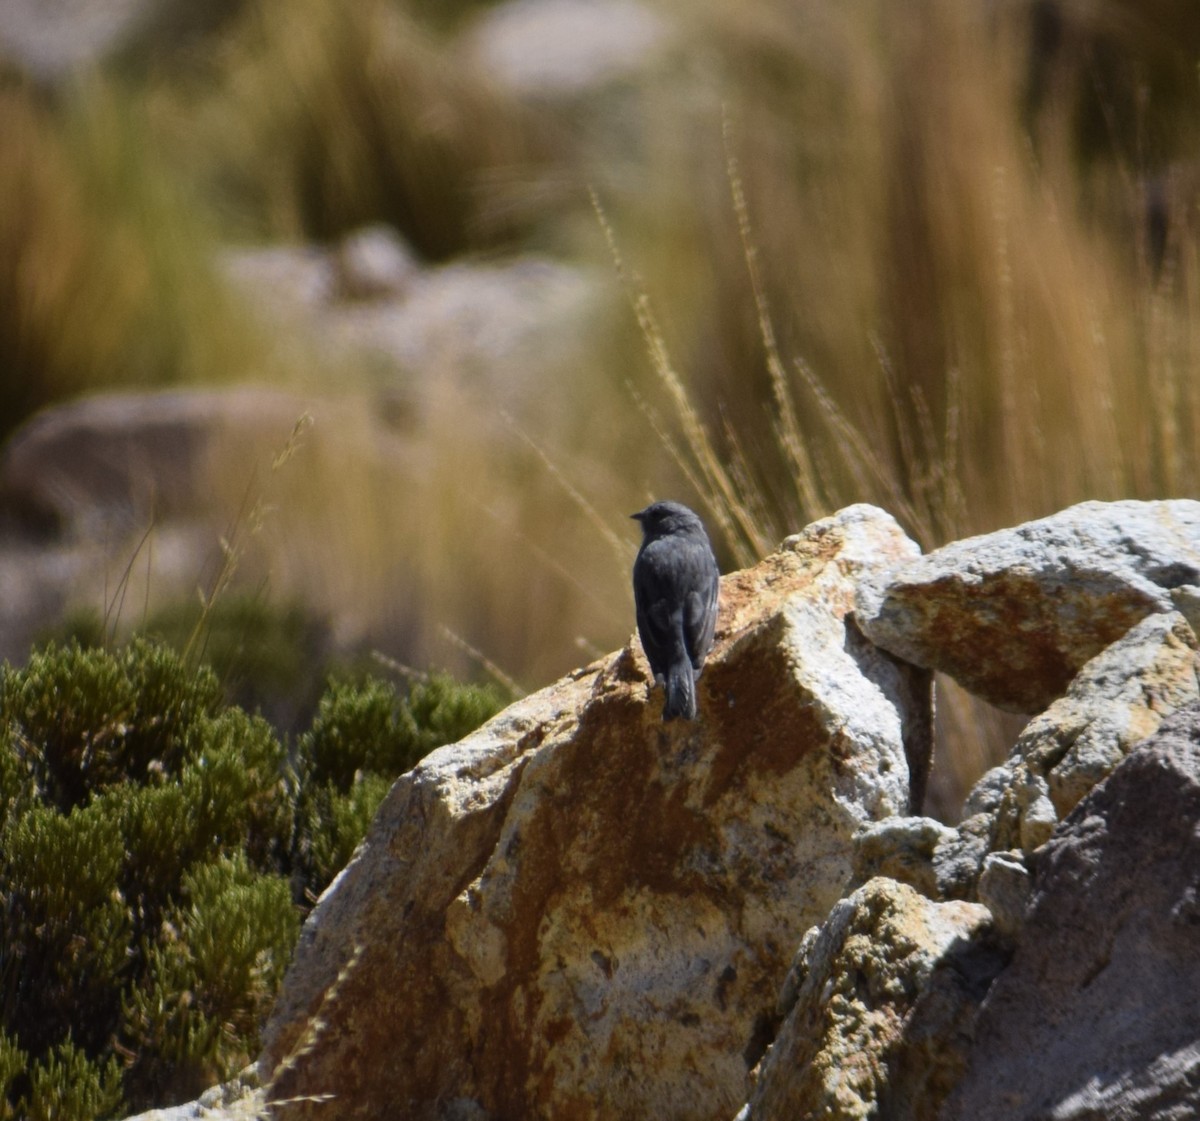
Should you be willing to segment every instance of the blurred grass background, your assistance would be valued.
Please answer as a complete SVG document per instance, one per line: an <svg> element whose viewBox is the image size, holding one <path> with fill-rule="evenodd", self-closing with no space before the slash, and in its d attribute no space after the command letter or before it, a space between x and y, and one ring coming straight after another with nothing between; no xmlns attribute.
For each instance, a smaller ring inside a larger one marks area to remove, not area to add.
<svg viewBox="0 0 1200 1121"><path fill-rule="evenodd" d="M315 448L272 482L272 516L258 542L270 560L246 569L272 593L375 620L381 646L406 662L470 668L469 647L529 689L625 641L633 627L627 574L637 537L626 516L655 494L694 503L714 526L725 569L750 562L807 522L857 500L886 507L925 548L1046 514L1081 499L1194 495L1200 463L1198 229L1200 8L1186 0L958 0L704 3L652 0L673 38L654 64L588 99L525 99L477 70L462 44L487 4L417 0L227 0L198 14L176 4L101 66L52 85L9 66L0 73L0 437L41 407L101 389L262 382L362 395L364 383L302 348L283 358L261 322L223 285L213 260L229 243L330 243L370 221L393 224L427 264L547 252L613 276L614 313L599 320L583 368L564 371L549 408L511 417L497 403L439 388L437 368L419 372L432 388L402 492L363 458ZM946 686L942 695L937 808L946 813L1012 734L1012 725ZM231 511L247 482L226 480ZM610 240L624 264L624 289L615 277Z"/></svg>

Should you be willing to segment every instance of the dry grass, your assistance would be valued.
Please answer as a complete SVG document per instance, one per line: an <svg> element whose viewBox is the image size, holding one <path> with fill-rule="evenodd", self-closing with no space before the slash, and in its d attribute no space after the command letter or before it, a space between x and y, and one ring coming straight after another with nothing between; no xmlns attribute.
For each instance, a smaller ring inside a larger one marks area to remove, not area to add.
<svg viewBox="0 0 1200 1121"><path fill-rule="evenodd" d="M542 200L528 198L551 159L552 148L537 115L488 85L451 57L436 36L393 0L358 0L334 6L319 0L250 0L206 68L183 85L165 75L151 90L153 119L176 160L191 165L225 215L247 233L285 239L328 240L374 220L391 223L427 258L438 260L459 253L508 243L529 229L531 215Z"/></svg>

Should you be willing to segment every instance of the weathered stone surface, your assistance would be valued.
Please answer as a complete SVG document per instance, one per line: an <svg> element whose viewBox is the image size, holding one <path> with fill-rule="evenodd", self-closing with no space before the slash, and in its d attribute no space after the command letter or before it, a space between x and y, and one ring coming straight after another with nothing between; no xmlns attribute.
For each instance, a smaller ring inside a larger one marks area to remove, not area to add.
<svg viewBox="0 0 1200 1121"><path fill-rule="evenodd" d="M1032 890L1032 878L1022 853L1010 852L992 852L984 859L978 885L978 898L991 912L998 933L1007 938L1014 938L1023 924Z"/></svg>
<svg viewBox="0 0 1200 1121"><path fill-rule="evenodd" d="M825 916L850 877L852 838L864 823L906 810L909 786L902 727L927 719L928 688L861 639L847 621L856 582L879 565L896 564L916 551L891 518L870 507L853 507L808 528L756 568L724 578L716 645L700 683L700 721L663 726L640 648L627 649L513 706L464 742L436 752L394 785L358 855L313 910L270 1025L261 1066L276 1101L337 1092L339 1118L438 1118L445 1102L495 1118L728 1118L747 1095L748 1073L768 1040L779 988L802 932ZM280 1116L320 1116L320 1107L297 1101Z"/></svg>
<svg viewBox="0 0 1200 1121"><path fill-rule="evenodd" d="M984 906L963 902L937 903L890 879L877 877L837 904L822 927L807 934L785 991L791 1001L775 1043L758 1068L755 1088L738 1121L845 1121L872 1117L935 1118L940 1104L961 1073L979 1000L1004 960L987 938L991 919Z"/></svg>
<svg viewBox="0 0 1200 1121"><path fill-rule="evenodd" d="M1154 731L1166 716L1200 700L1200 654L1194 633L1182 614L1171 612L1149 616L1084 666L1063 696L1028 724L1016 742L1011 759L983 777L968 801L968 816L953 835L939 840L932 859L939 892L945 897L972 898L987 852L1013 850L1030 854L1049 839L1059 820L1139 742Z"/></svg>
<svg viewBox="0 0 1200 1121"><path fill-rule="evenodd" d="M1174 610L1172 590L1200 583L1200 503L1191 500L1152 502L1088 502L1016 528L956 542L906 564L883 580L866 583L859 594L859 622L866 636L903 659L948 673L965 688L1003 709L1036 714L1061 695L1081 666L1149 614Z"/></svg>
<svg viewBox="0 0 1200 1121"><path fill-rule="evenodd" d="M1088 663L1069 687L1066 695L1026 726L1014 749L1047 778L1047 795L1059 817L1065 816L1093 786L1111 772L1133 745L1155 732L1165 716L1200 700L1200 657L1194 632L1183 616L1175 612L1147 617L1118 642Z"/></svg>
<svg viewBox="0 0 1200 1121"><path fill-rule="evenodd" d="M853 882L858 885L880 875L908 885L930 898L939 898L939 887L933 861L934 854L938 847L957 837L956 829L930 818L920 817L896 817L866 825L855 838Z"/></svg>
<svg viewBox="0 0 1200 1121"><path fill-rule="evenodd" d="M1200 1115L1200 942L1200 713L1194 707L1174 715L1074 809L1036 859L1036 886L1011 965L1000 975L983 1004L969 1067L943 1113L944 1121L1012 1121L1136 1118L1140 1121L1178 1121Z"/></svg>

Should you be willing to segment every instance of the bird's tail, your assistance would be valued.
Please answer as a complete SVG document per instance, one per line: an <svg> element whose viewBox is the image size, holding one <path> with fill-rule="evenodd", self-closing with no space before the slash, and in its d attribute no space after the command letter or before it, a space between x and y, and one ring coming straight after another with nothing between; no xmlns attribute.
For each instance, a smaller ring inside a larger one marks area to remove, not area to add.
<svg viewBox="0 0 1200 1121"><path fill-rule="evenodd" d="M680 717L689 720L696 719L697 707L694 670L687 655L681 651L670 667L666 676L665 689L666 697L662 717L665 722Z"/></svg>

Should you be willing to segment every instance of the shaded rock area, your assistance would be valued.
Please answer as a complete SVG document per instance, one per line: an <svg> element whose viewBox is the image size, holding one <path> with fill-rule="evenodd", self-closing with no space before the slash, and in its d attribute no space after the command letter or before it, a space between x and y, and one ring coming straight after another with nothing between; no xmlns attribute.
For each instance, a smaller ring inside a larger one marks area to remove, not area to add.
<svg viewBox="0 0 1200 1121"><path fill-rule="evenodd" d="M902 729L928 707L928 679L905 674L847 628L855 583L864 573L912 555L914 547L887 515L856 506L808 529L756 568L724 579L716 644L700 683L700 722L663 725L640 648L629 648L514 706L461 744L436 752L394 786L356 859L322 898L309 921L266 1036L262 1068L280 1117L320 1116L309 1099L336 1092L339 1117L437 1118L448 1101L490 1117L729 1117L746 1098L748 1075L773 1033L776 997L800 936L836 903L850 874L852 837L862 824L907 810L910 784Z"/></svg>
<svg viewBox="0 0 1200 1121"><path fill-rule="evenodd" d="M957 570L988 585L977 601L954 576L940 608L914 577L926 559L881 510L854 506L807 528L755 568L724 577L716 647L699 685L701 720L665 726L637 643L511 707L464 742L439 750L395 784L359 853L314 909L269 1025L259 1068L271 1117L434 1118L608 1118L962 1121L977 1119L1176 1120L1200 1116L1200 942L1200 676L1192 563L1200 551L1194 502L1090 504L1017 530L948 547ZM898 660L896 651L919 651L926 667L954 665L961 680L1042 705L1006 761L980 778L956 827L916 815L929 757L930 671ZM884 631L891 654L869 641Z"/></svg>
<svg viewBox="0 0 1200 1121"><path fill-rule="evenodd" d="M1137 743L1156 730L1166 715L1200 702L1200 656L1195 635L1183 616L1174 611L1146 617L1115 643L1084 666L1063 697L1029 723L1016 742L1012 758L981 779L967 801L968 815L955 832L941 837L932 855L934 875L941 896L973 898L987 855L1011 850L1029 856L1049 839L1059 821L1095 783L1104 778Z"/></svg>
<svg viewBox="0 0 1200 1121"><path fill-rule="evenodd" d="M984 1002L969 1065L944 1114L945 1121L1126 1118L1161 1121L1200 1116L1200 909L1200 711L1194 708L1171 718L1074 809L1036 858L1036 885L1011 965L1001 974Z"/></svg>

